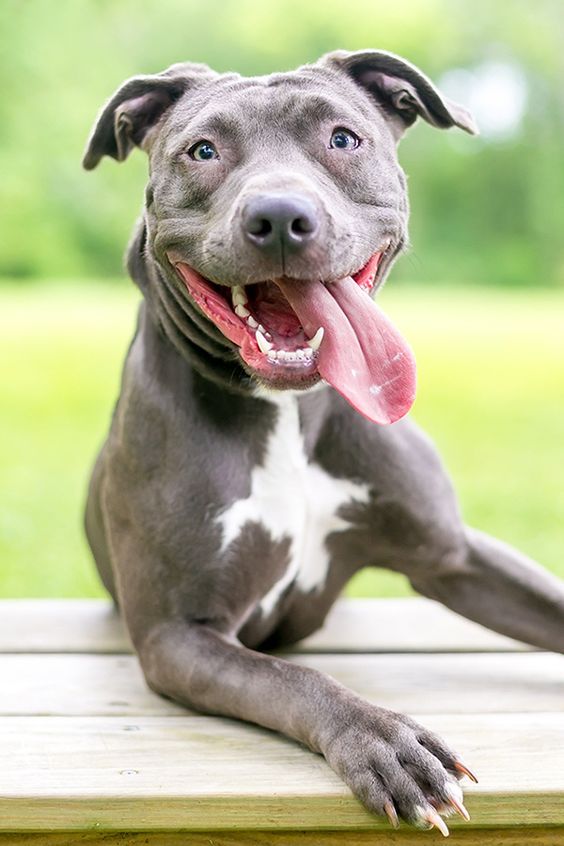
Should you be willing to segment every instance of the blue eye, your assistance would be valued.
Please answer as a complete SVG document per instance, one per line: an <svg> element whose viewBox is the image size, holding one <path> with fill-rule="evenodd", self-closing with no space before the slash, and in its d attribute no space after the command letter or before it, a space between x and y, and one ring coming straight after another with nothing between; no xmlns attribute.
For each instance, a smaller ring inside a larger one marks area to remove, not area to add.
<svg viewBox="0 0 564 846"><path fill-rule="evenodd" d="M356 148L360 145L360 140L356 134L349 130L342 128L337 128L333 133L331 137L330 144L331 148L343 150L351 150Z"/></svg>
<svg viewBox="0 0 564 846"><path fill-rule="evenodd" d="M219 158L219 155L215 146L209 141L204 140L195 144L189 151L190 157L197 161L203 162Z"/></svg>

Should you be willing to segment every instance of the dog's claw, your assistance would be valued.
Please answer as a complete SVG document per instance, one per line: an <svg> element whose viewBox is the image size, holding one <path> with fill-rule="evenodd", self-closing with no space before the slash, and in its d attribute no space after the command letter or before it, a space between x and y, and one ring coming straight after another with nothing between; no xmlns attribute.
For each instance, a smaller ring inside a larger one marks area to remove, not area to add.
<svg viewBox="0 0 564 846"><path fill-rule="evenodd" d="M455 761L454 768L463 775L465 775L473 782L477 784L478 780L476 776L463 764L459 761Z"/></svg>
<svg viewBox="0 0 564 846"><path fill-rule="evenodd" d="M451 796L449 802L460 816L467 821L470 821L470 816L467 810L463 804L456 799Z"/></svg>
<svg viewBox="0 0 564 846"><path fill-rule="evenodd" d="M387 818L391 826L395 829L399 828L399 821L397 813L394 805L392 801L388 801L384 803L383 808Z"/></svg>
<svg viewBox="0 0 564 846"><path fill-rule="evenodd" d="M449 837L449 830L445 822L439 814L432 807L428 807L422 815L423 819L430 824L431 827L436 827L444 837Z"/></svg>

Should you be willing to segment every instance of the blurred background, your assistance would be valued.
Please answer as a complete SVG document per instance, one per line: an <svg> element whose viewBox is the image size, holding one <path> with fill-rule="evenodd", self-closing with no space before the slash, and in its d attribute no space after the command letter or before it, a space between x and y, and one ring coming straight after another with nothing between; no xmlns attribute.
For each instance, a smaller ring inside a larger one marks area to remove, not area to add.
<svg viewBox="0 0 564 846"><path fill-rule="evenodd" d="M412 249L398 263L380 300L416 349L421 387L413 415L436 441L454 478L466 520L513 543L564 577L564 85L564 9L561 0L518 0L494 4L486 0L412 0L305 3L301 0L225 0L211 5L195 0L4 0L0 6L0 170L3 176L0 221L0 596L62 596L103 595L82 538L81 514L90 465L104 436L118 388L121 363L133 328L138 293L122 272L122 254L141 203L146 170L145 156L137 150L123 166L106 160L92 175L79 168L84 144L99 107L127 76L158 71L180 60L202 61L221 71L261 74L296 67L334 49L380 48L399 53L421 67L450 96L472 109L483 132L478 139L417 124L401 143L400 160L410 179ZM400 595L409 591L401 576L364 572L351 584L352 593Z"/></svg>

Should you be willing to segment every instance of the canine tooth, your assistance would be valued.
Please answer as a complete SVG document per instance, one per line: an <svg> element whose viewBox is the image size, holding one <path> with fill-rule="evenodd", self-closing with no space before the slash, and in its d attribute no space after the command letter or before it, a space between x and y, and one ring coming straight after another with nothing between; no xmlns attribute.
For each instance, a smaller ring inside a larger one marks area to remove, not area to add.
<svg viewBox="0 0 564 846"><path fill-rule="evenodd" d="M241 286L234 286L232 289L232 300L235 305L245 305L247 302L247 297L244 290Z"/></svg>
<svg viewBox="0 0 564 846"><path fill-rule="evenodd" d="M254 329L258 328L258 324L259 325L252 315L249 314L248 319L247 317L247 322L250 327Z"/></svg>
<svg viewBox="0 0 564 846"><path fill-rule="evenodd" d="M255 337L260 350L265 354L266 354L272 349L273 345L269 342L266 339L259 329L255 333Z"/></svg>
<svg viewBox="0 0 564 846"><path fill-rule="evenodd" d="M249 317L250 313L243 305L239 304L235 307L235 312L239 317L244 318Z"/></svg>
<svg viewBox="0 0 564 846"><path fill-rule="evenodd" d="M324 328L320 327L312 338L308 340L308 345L313 351L317 351L319 348L324 335Z"/></svg>

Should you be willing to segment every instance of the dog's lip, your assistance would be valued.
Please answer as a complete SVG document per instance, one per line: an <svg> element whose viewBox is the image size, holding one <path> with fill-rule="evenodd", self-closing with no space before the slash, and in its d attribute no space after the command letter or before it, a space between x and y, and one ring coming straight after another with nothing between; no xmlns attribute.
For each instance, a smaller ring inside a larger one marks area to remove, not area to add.
<svg viewBox="0 0 564 846"><path fill-rule="evenodd" d="M346 271L339 275L335 275L324 279L324 283L329 285L345 276L350 276L355 279L362 289L371 292L375 287L386 259L394 252L394 241L388 237L378 248L372 252L366 262L355 270ZM235 286L245 287L269 281L274 281L278 277L273 276L265 279L249 279L247 274L245 282L225 283L220 280L205 276L193 266L180 250L173 249L166 252L166 257L169 264L181 277L185 281L179 270L180 266L185 266L194 274L196 274L208 284L218 288L225 293ZM301 276L284 277L293 280L307 282L312 276L300 275ZM371 265L375 258L379 256L375 273L370 273Z"/></svg>
<svg viewBox="0 0 564 846"><path fill-rule="evenodd" d="M311 355L309 351L309 340L303 330L284 344L282 349L298 351L299 359L284 355L284 359L274 358L260 348L255 328L247 323L248 317L244 319L236 314L231 299L231 293L236 286L215 283L202 275L176 254L168 254L168 259L185 285L192 300L204 314L239 350L244 363L250 368L251 372L273 386L298 388L318 381L317 352ZM376 286L376 281L383 258L388 252L392 243L387 242L384 246L374 253L360 269L350 275L368 296ZM280 342L280 337L274 339L266 327L266 340Z"/></svg>

